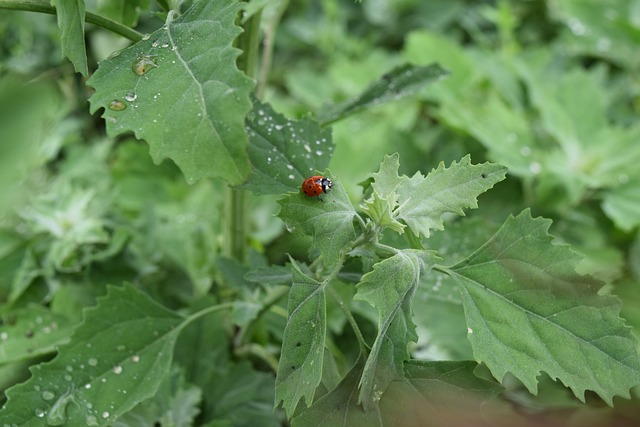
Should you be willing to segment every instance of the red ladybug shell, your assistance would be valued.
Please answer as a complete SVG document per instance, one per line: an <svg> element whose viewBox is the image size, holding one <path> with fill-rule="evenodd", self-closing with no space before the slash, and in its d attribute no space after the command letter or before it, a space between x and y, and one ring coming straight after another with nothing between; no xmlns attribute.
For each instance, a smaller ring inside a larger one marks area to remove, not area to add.
<svg viewBox="0 0 640 427"><path fill-rule="evenodd" d="M320 194L329 192L331 190L333 183L329 179L322 176L313 176L304 180L302 186L302 190L307 196L311 197L315 197L320 195Z"/></svg>

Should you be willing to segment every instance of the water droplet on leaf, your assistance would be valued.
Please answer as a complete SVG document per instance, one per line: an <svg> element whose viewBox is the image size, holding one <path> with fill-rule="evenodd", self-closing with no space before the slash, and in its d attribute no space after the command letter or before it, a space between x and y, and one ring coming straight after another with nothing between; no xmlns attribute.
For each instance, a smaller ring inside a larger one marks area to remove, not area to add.
<svg viewBox="0 0 640 427"><path fill-rule="evenodd" d="M137 58L132 67L135 74L139 76L143 76L145 74L150 70L157 67L157 65L154 61L152 57L148 55L142 55Z"/></svg>
<svg viewBox="0 0 640 427"><path fill-rule="evenodd" d="M42 399L46 401L49 401L55 398L55 393L52 392L47 390L42 393Z"/></svg>
<svg viewBox="0 0 640 427"><path fill-rule="evenodd" d="M58 426L65 425L67 421L67 416L66 411L67 407L74 399L73 394L67 392L59 398L50 409L46 419L46 424L53 426Z"/></svg>
<svg viewBox="0 0 640 427"><path fill-rule="evenodd" d="M122 101L123 100L115 99L117 100L113 100L109 103L108 108L113 111L121 111L125 109L127 104Z"/></svg>
<svg viewBox="0 0 640 427"><path fill-rule="evenodd" d="M137 95L133 92L128 92L124 97L125 100L131 102L135 101L137 99Z"/></svg>

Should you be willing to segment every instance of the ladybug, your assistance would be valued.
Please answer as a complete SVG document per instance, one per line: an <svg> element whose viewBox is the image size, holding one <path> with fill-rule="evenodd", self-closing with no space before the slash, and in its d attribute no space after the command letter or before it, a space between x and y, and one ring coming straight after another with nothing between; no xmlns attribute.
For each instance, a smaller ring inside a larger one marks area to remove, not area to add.
<svg viewBox="0 0 640 427"><path fill-rule="evenodd" d="M321 176L313 176L304 180L302 186L302 190L307 196L311 197L315 197L321 195L319 194L327 193L332 189L333 184L328 178Z"/></svg>

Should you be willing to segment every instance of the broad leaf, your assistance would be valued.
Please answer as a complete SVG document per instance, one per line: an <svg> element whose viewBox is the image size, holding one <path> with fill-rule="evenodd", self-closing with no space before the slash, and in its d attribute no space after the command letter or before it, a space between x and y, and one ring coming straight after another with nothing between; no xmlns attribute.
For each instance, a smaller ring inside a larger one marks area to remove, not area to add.
<svg viewBox="0 0 640 427"><path fill-rule="evenodd" d="M253 168L248 182L243 186L256 194L281 194L299 190L304 179L313 175L315 171L324 170L328 165L334 149L330 127L320 127L319 123L309 118L304 118L298 121L287 119L273 110L269 104L263 104L254 99L254 108L247 118L246 122L249 138L248 155Z"/></svg>
<svg viewBox="0 0 640 427"><path fill-rule="evenodd" d="M73 325L66 317L52 312L45 308L34 304L25 308L11 310L10 314L5 314L2 318L0 324L0 364L4 364L17 361L29 359L46 354L55 353L56 347L67 341L71 334Z"/></svg>
<svg viewBox="0 0 640 427"><path fill-rule="evenodd" d="M488 408L486 404L500 392L501 388L495 384L475 377L472 370L477 366L474 362L421 362L413 361L405 364L405 374L407 379L392 382L380 400L379 411L365 412L357 403L358 379L362 371L362 363L356 364L335 390L324 396L308 409L302 411L291 421L294 427L322 426L363 427L377 426L383 427L436 426L469 425L478 425L479 411Z"/></svg>
<svg viewBox="0 0 640 427"><path fill-rule="evenodd" d="M422 275L429 271L435 260L434 253L426 251L404 250L389 258L376 264L373 270L365 275L357 286L357 292L354 299L365 301L378 309L378 333L365 364L360 384L359 400L367 411L375 409L382 395L391 381L403 379L403 363L410 358L406 347L410 341L417 341L417 337L412 319L412 300Z"/></svg>
<svg viewBox="0 0 640 427"><path fill-rule="evenodd" d="M100 300L98 306L86 312L85 320L77 329L69 343L60 347L58 356L50 362L32 367L32 377L26 382L13 387L6 392L8 400L0 414L5 423L28 426L60 425L79 426L106 426L142 401L154 395L170 366L174 345L182 318L158 305L146 296L130 287L116 288L112 286L107 296Z"/></svg>
<svg viewBox="0 0 640 427"><path fill-rule="evenodd" d="M282 402L286 414L291 417L300 400L304 397L307 406L312 403L316 388L321 382L326 329L326 307L325 284L316 281L302 273L296 263L292 261L293 282L289 296L288 311L289 315L284 334L276 381L275 405L277 406Z"/></svg>
<svg viewBox="0 0 640 427"><path fill-rule="evenodd" d="M453 162L449 168L445 168L443 161L424 178L418 171L414 176L400 184L398 188L399 197L398 219L403 219L415 234L429 237L431 230L443 230L443 225L442 215L449 212L464 216L463 208L477 208L477 197L498 182L504 179L506 174L506 167L497 164L487 163L472 165L468 154L459 162Z"/></svg>
<svg viewBox="0 0 640 427"><path fill-rule="evenodd" d="M324 125L341 119L369 107L416 94L428 84L446 77L449 73L438 64L433 64L426 66L417 66L409 64L405 64L395 68L370 85L365 91L355 98L326 110L319 119Z"/></svg>
<svg viewBox="0 0 640 427"><path fill-rule="evenodd" d="M353 223L356 213L342 185L337 180L333 180L334 184L330 193L322 195L322 200L318 197L308 197L300 191L290 194L277 202L281 205L281 210L278 215L286 224L290 231L298 231L304 234L313 236L315 248L319 249L324 263L325 268L331 268L337 264L341 258L342 254L349 250L351 242L356 238L355 229Z"/></svg>
<svg viewBox="0 0 640 427"><path fill-rule="evenodd" d="M619 316L620 302L616 297L597 295L601 282L575 273L575 267L580 258L566 246L552 244L552 238L547 232L550 221L539 218L533 220L527 210L515 217L510 217L490 240L471 256L451 268L451 273L460 285L468 328L468 337L471 342L476 360L485 363L499 381L509 372L516 376L534 395L537 391L537 376L543 371L571 388L575 395L584 402L584 390L594 390L611 406L613 397L617 395L629 397L629 388L640 384L640 361L636 348L637 343Z"/></svg>
<svg viewBox="0 0 640 427"><path fill-rule="evenodd" d="M50 0L55 7L58 20L58 25L62 32L61 39L62 53L72 62L75 70L84 76L88 76L88 70L84 31L85 7L85 0Z"/></svg>
<svg viewBox="0 0 640 427"><path fill-rule="evenodd" d="M241 183L250 171L246 153L247 139L244 127L245 116L251 108L249 97L253 84L234 64L240 51L231 46L241 29L234 25L240 5L236 2L196 1L186 13L119 54L102 62L88 83L97 90L90 100L92 113L103 107L108 134L114 136L127 132L132 132L149 143L151 156L157 164L165 158L170 158L178 165L189 183L206 176L220 177L232 183Z"/></svg>

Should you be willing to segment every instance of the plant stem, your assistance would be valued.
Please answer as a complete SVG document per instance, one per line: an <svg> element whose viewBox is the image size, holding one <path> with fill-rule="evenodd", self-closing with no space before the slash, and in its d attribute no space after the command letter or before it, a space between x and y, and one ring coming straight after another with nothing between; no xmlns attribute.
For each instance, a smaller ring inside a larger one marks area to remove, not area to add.
<svg viewBox="0 0 640 427"><path fill-rule="evenodd" d="M224 255L237 260L243 262L246 255L246 249L248 222L248 206L247 191L235 188L227 187L225 194L225 220ZM237 38L235 45L243 51L237 60L238 68L251 78L255 76L257 69L257 60L259 48L259 25L260 15L256 14L243 23L244 32Z"/></svg>
<svg viewBox="0 0 640 427"><path fill-rule="evenodd" d="M100 15L89 12L85 12L85 21L120 35L130 40L135 42L139 41L143 38L143 34L122 24ZM0 0L0 9L4 9L26 11L43 13L56 15L56 8L50 5L48 1L28 0Z"/></svg>

